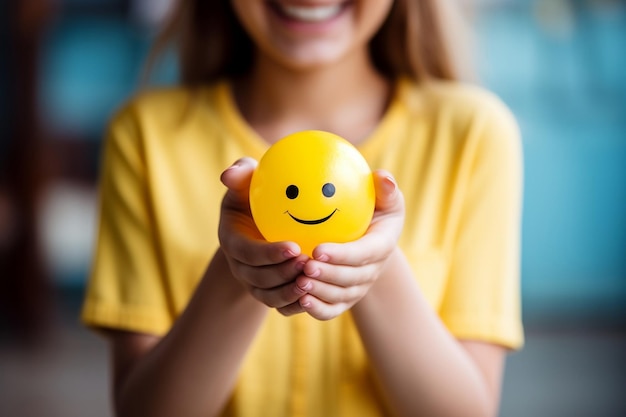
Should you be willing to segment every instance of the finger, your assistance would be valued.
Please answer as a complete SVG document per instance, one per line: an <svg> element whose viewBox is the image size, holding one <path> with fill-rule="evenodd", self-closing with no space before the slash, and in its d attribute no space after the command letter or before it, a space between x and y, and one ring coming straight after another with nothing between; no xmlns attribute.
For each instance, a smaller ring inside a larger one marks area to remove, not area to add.
<svg viewBox="0 0 626 417"><path fill-rule="evenodd" d="M230 267L233 274L248 285L261 289L271 289L294 281L298 275L302 273L306 256L297 257L276 265L256 267L241 263L235 260L231 260Z"/></svg>
<svg viewBox="0 0 626 417"><path fill-rule="evenodd" d="M263 266L280 264L290 259L297 257L301 254L301 248L294 242L268 242L263 240L261 236L255 237L249 237L241 233L224 230L220 230L219 234L220 240L220 244L226 254L238 262L252 266Z"/></svg>
<svg viewBox="0 0 626 417"><path fill-rule="evenodd" d="M404 205L402 193L400 191L396 181L391 173L385 170L380 169L374 171L374 180L376 195L376 210L385 212L390 211L396 211L403 210Z"/></svg>
<svg viewBox="0 0 626 417"><path fill-rule="evenodd" d="M316 279L311 279L307 277L299 277L296 281L296 285L305 292L329 304L342 304L351 305L362 298L366 293L368 285L364 282L365 285L356 285L344 287Z"/></svg>
<svg viewBox="0 0 626 417"><path fill-rule="evenodd" d="M305 282L307 279L311 281L322 281L326 283L341 287L348 287L360 285L373 281L378 264L374 263L365 264L361 266L344 265L328 262L321 262L314 260L309 260L304 264L302 275L297 279L302 281L298 283L304 288L308 289Z"/></svg>
<svg viewBox="0 0 626 417"><path fill-rule="evenodd" d="M284 307L278 308L277 311L281 314L287 317L302 313L304 312L304 310L300 304L299 300L295 301L295 302L288 305Z"/></svg>
<svg viewBox="0 0 626 417"><path fill-rule="evenodd" d="M356 267L360 267L380 262L387 258L395 245L396 239L395 234L390 235L388 229L372 225L366 234L362 237L354 241L345 243L325 243L320 245L314 250L313 255L314 259L329 264Z"/></svg>
<svg viewBox="0 0 626 417"><path fill-rule="evenodd" d="M233 199L239 204L248 204L249 198L249 188L252 175L258 164L255 159L248 157L244 157L234 162L230 167L223 171L220 177L221 182L229 189L227 196Z"/></svg>
<svg viewBox="0 0 626 417"><path fill-rule="evenodd" d="M281 286L270 289L251 288L250 292L255 299L270 307L279 309L296 302L301 297L306 294L306 291L301 288L294 282L290 282Z"/></svg>
<svg viewBox="0 0 626 417"><path fill-rule="evenodd" d="M330 320L338 316L348 310L352 306L345 304L329 304L310 294L306 294L300 298L299 302L304 312L319 320L324 321Z"/></svg>

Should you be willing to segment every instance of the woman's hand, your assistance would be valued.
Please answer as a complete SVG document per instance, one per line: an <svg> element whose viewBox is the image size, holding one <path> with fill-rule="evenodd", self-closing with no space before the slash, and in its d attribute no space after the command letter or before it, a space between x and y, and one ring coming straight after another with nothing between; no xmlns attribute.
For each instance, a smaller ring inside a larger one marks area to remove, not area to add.
<svg viewBox="0 0 626 417"><path fill-rule="evenodd" d="M298 299L307 292L297 285L295 280L302 272L308 257L301 254L299 246L293 242L285 242L269 243L262 237L253 220L249 204L249 189L251 177L257 163L253 158L241 158L222 173L221 180L228 189L223 199L218 233L221 247L233 275L256 299L270 307L281 309L288 308L292 315L301 310Z"/></svg>
<svg viewBox="0 0 626 417"><path fill-rule="evenodd" d="M301 274L296 281L297 286L303 293L298 302L277 308L283 315L290 315L305 311L317 319L328 320L338 316L360 301L380 275L388 258L397 247L397 242L404 224L404 201L403 196L391 174L387 171L379 170L374 172L376 192L376 204L373 219L365 235L356 241L342 244L327 243L319 245L313 252L314 259L307 261Z"/></svg>

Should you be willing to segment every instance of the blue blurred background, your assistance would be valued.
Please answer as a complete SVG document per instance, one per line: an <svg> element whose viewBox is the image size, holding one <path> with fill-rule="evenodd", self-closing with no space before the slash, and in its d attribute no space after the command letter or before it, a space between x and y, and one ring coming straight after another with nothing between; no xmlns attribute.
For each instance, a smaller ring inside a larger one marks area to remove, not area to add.
<svg viewBox="0 0 626 417"><path fill-rule="evenodd" d="M478 61L481 78L511 106L521 125L524 139L526 185L523 232L523 287L527 314L533 316L549 314L601 315L624 314L626 295L626 9L623 1L581 1L544 0L540 1L509 2L507 7L490 8L480 15L477 23L481 55Z"/></svg>
<svg viewBox="0 0 626 417"><path fill-rule="evenodd" d="M527 332L527 348L510 357L503 394L502 416L625 416L626 406L622 393L626 384L626 2L620 0L458 0L476 35L471 52L479 81L500 95L517 116L523 135L525 166L522 277L524 315ZM76 318L89 264L95 225L95 187L103 127L114 110L135 91L148 47L169 4L168 0L72 0L58 1L24 0L23 7L2 6L10 21L3 33L3 62L20 62L0 67L0 87L8 92L0 102L2 127L0 193L0 252L4 251L3 285L0 356L0 415L38 416L109 416L107 383L106 348L103 342L77 325ZM24 270L25 257L11 255L11 243L22 230L30 231L42 268L26 270L43 278L33 280L27 290L12 282ZM158 64L152 81L158 84L174 82L176 67L168 58ZM32 185L32 195L14 191L24 184ZM32 100L16 104L10 98L27 94ZM10 266L10 260L20 259L20 267ZM25 44L33 53L22 53ZM34 302L32 288L39 288ZM17 227L27 219L29 227Z"/></svg>

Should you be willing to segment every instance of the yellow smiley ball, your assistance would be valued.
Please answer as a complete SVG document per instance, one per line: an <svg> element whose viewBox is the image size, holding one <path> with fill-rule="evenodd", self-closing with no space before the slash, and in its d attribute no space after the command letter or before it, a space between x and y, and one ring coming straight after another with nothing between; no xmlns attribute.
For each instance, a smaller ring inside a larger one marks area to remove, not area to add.
<svg viewBox="0 0 626 417"><path fill-rule="evenodd" d="M251 179L250 192L250 206L253 218L259 230L266 240L273 242L282 241L294 241L300 245L302 252L311 256L314 248L321 243L330 242L343 243L357 239L365 233L373 216L375 201L375 192L372 172L364 158L354 146L339 136L324 131L302 131L288 136L273 144L262 157Z"/></svg>

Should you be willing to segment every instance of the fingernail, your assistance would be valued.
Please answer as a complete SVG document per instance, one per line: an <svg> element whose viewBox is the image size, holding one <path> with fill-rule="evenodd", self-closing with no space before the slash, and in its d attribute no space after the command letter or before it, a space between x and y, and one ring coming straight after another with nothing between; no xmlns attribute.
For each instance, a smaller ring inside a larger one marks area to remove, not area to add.
<svg viewBox="0 0 626 417"><path fill-rule="evenodd" d="M322 254L318 256L315 259L322 262L327 262L329 260L329 256L326 254Z"/></svg>
<svg viewBox="0 0 626 417"><path fill-rule="evenodd" d="M384 188L386 192L390 194L394 192L396 190L397 186L397 185L394 179L390 176L386 176L385 178L384 176L382 183Z"/></svg>
<svg viewBox="0 0 626 417"><path fill-rule="evenodd" d="M307 308L311 306L311 302L309 301L301 301L300 304L303 308Z"/></svg>
<svg viewBox="0 0 626 417"><path fill-rule="evenodd" d="M309 281L308 281L303 285L298 287L301 289L305 291L309 291L312 287L312 283Z"/></svg>
<svg viewBox="0 0 626 417"><path fill-rule="evenodd" d="M296 270L300 272L303 271L303 270L305 266L305 262L301 261L296 263Z"/></svg>
<svg viewBox="0 0 626 417"><path fill-rule="evenodd" d="M310 277L315 278L319 277L321 275L321 271L319 269L315 269L315 270L308 274L305 274Z"/></svg>

